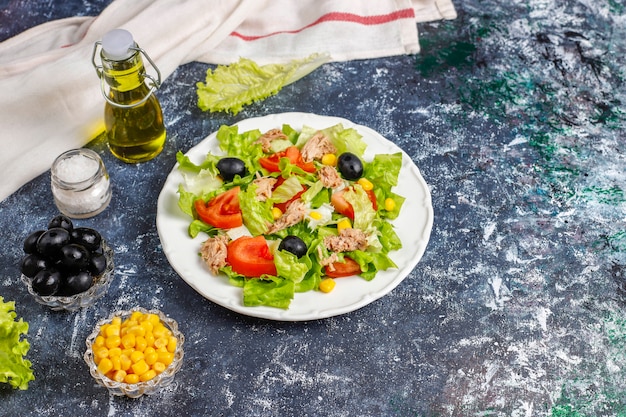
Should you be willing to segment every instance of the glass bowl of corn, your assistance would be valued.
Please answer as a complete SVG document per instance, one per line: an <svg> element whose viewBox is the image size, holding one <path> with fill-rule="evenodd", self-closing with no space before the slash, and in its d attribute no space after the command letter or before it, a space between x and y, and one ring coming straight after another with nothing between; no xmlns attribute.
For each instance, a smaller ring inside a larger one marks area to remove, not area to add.
<svg viewBox="0 0 626 417"><path fill-rule="evenodd" d="M184 335L179 331L177 322L166 316L159 310L148 310L138 307L133 309L116 312L106 319L100 320L86 340L86 348L84 359L89 368L90 373L99 385L106 387L111 394L134 398L153 394L172 383L176 374L182 366L184 351Z"/></svg>

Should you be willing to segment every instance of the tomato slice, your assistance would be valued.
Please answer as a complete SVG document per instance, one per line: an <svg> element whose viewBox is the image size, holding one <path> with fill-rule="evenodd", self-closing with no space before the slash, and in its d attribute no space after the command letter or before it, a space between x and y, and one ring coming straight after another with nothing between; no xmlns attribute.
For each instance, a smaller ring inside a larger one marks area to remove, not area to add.
<svg viewBox="0 0 626 417"><path fill-rule="evenodd" d="M291 164L295 165L307 172L315 172L315 165L311 162L304 162L299 149L295 146L290 146L283 151L275 153L267 157L259 158L259 162L261 166L270 172L280 172L279 163L281 158L288 158Z"/></svg>
<svg viewBox="0 0 626 417"><path fill-rule="evenodd" d="M336 192L331 195L331 204L337 212L349 218L349 219L354 220L354 210L351 204L345 199L344 194L349 189L346 189ZM366 191L366 192L372 204L373 209L376 211L377 209L377 203L375 193L371 190Z"/></svg>
<svg viewBox="0 0 626 417"><path fill-rule="evenodd" d="M350 276L359 274L362 272L358 263L352 259L344 255L344 262L338 261L332 264L334 270L330 270L329 266L325 266L325 275L332 278L337 278Z"/></svg>
<svg viewBox="0 0 626 417"><path fill-rule="evenodd" d="M239 185L223 193L218 195L206 203L203 200L199 199L194 202L195 209L200 219L204 222L218 228L228 229L241 226L243 222L241 210L239 204L238 194L240 190Z"/></svg>
<svg viewBox="0 0 626 417"><path fill-rule="evenodd" d="M243 236L229 242L227 250L227 262L232 268L234 272L249 277L259 277L265 274L277 276L277 271L273 260L274 258L264 236L260 235L255 237Z"/></svg>
<svg viewBox="0 0 626 417"><path fill-rule="evenodd" d="M344 195L347 190L340 190L342 191L334 192L331 196L331 204L338 213L351 219L354 220L354 211L352 205L345 199Z"/></svg>

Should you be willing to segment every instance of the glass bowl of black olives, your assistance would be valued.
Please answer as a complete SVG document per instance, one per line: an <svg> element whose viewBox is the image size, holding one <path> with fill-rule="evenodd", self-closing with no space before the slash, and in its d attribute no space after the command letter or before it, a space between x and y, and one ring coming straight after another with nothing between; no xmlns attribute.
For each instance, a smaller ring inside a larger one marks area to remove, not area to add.
<svg viewBox="0 0 626 417"><path fill-rule="evenodd" d="M75 227L71 220L63 215L58 215L51 220L46 228L32 232L24 240L24 256L21 261L20 267L22 275L21 279L26 285L29 292L37 302L54 310L74 311L91 305L107 292L113 277L114 266L113 259L113 250L96 230L86 227Z"/></svg>

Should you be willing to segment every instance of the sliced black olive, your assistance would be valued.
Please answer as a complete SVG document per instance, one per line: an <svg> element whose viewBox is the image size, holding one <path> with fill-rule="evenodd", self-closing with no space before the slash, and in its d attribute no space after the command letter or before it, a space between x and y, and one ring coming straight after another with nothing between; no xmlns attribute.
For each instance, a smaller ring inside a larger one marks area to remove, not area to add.
<svg viewBox="0 0 626 417"><path fill-rule="evenodd" d="M340 172L345 179L354 181L359 179L363 174L363 164L359 157L352 153L348 152L343 152L338 158L337 163L337 167Z"/></svg>
<svg viewBox="0 0 626 417"><path fill-rule="evenodd" d="M70 218L64 215L60 214L51 219L51 220L48 225L48 229L59 227L68 230L70 233L73 229L73 224Z"/></svg>
<svg viewBox="0 0 626 417"><path fill-rule="evenodd" d="M284 238L279 245L279 250L284 250L290 252L299 258L303 256L307 253L308 248L304 241L300 238L294 235L289 235Z"/></svg>
<svg viewBox="0 0 626 417"><path fill-rule="evenodd" d="M44 256L51 258L57 257L60 253L61 248L70 242L71 237L69 231L63 228L56 227L47 230L38 238L36 246L38 252Z"/></svg>
<svg viewBox="0 0 626 417"><path fill-rule="evenodd" d="M90 251L95 251L99 249L101 244L102 238L99 232L91 228L85 227L78 227L73 230L71 236L72 238L72 242L83 246Z"/></svg>
<svg viewBox="0 0 626 417"><path fill-rule="evenodd" d="M34 232L33 232L27 236L23 243L23 249L25 253L29 254L37 252L37 241L41 235L46 231L43 230L38 230Z"/></svg>
<svg viewBox="0 0 626 417"><path fill-rule="evenodd" d="M55 295L58 291L60 287L61 281L61 275L58 271L49 269L44 269L36 274L32 281L32 287L35 293L44 296Z"/></svg>
<svg viewBox="0 0 626 417"><path fill-rule="evenodd" d="M221 159L217 162L216 166L219 171L220 175L226 182L232 182L236 175L243 177L247 174L247 170L244 163L241 159L234 157L226 157Z"/></svg>

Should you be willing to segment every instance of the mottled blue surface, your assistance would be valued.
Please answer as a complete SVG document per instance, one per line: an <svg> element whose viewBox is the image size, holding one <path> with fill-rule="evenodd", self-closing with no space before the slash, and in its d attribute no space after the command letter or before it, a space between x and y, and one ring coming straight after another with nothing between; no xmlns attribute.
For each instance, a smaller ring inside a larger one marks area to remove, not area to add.
<svg viewBox="0 0 626 417"><path fill-rule="evenodd" d="M53 313L33 302L20 282L18 268L23 237L55 214L46 173L0 203L1 254L0 295L17 302L17 314L29 322L30 358L37 378L26 392L0 389L3 414L43 416L74 415L375 416L516 416L589 417L626 415L626 316L621 288L626 282L626 179L624 58L626 51L626 10L622 2L613 0L514 0L507 2L470 0L454 2L460 17L453 21L419 24L421 55L329 64L265 101L251 106L236 116L203 114L196 106L195 83L202 80L208 66L196 63L183 66L166 80L160 92L170 138L162 155L146 164L126 165L114 159L100 142L89 145L102 154L115 188L111 206L99 216L81 223L103 231L116 250L116 274L110 293L94 307L75 313ZM391 294L355 312L330 319L300 323L278 323L241 316L206 301L174 273L162 252L155 226L156 198L179 150L185 151L219 127L245 118L287 111L299 111L343 117L375 129L409 153L431 187L435 217L431 240L421 263ZM113 397L93 382L83 362L84 341L96 321L114 310L137 306L161 308L178 321L186 336L185 363L172 386L155 396L134 400ZM1 1L0 34L2 40L30 26L61 16L97 14L107 2L37 2Z"/></svg>

